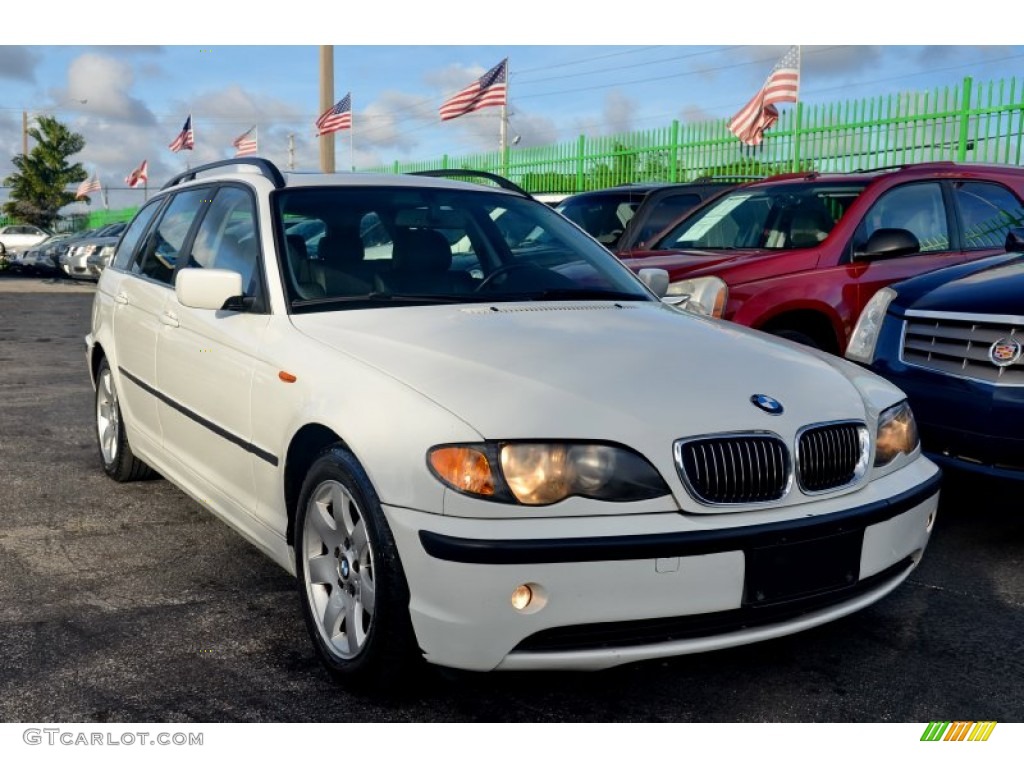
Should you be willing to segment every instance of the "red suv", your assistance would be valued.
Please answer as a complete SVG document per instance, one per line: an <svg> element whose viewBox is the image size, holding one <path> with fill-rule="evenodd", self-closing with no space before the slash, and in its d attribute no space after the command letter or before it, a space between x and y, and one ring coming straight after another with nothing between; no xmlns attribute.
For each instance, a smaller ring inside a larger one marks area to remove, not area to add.
<svg viewBox="0 0 1024 768"><path fill-rule="evenodd" d="M838 354L842 351L865 303L884 285L922 273L1001 252L1009 228L1024 225L1024 168L937 162L845 174L802 173L777 176L738 187L691 212L652 241L651 247L622 254L624 262L635 270L658 267L669 272L669 295L679 295L687 308L750 326Z"/></svg>

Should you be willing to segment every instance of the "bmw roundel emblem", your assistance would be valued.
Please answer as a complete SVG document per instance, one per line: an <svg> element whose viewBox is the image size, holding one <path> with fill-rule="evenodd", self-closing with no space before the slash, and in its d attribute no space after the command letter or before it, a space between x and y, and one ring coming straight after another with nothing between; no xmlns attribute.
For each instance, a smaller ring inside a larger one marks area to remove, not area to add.
<svg viewBox="0 0 1024 768"><path fill-rule="evenodd" d="M1016 338L1010 337L1000 339L993 343L989 350L989 357L992 363L998 367L1006 367L1012 365L1020 359L1024 350L1020 342Z"/></svg>
<svg viewBox="0 0 1024 768"><path fill-rule="evenodd" d="M778 415L782 413L784 409L780 402L769 396L762 394L755 394L751 396L750 400L755 406L768 413L774 415Z"/></svg>

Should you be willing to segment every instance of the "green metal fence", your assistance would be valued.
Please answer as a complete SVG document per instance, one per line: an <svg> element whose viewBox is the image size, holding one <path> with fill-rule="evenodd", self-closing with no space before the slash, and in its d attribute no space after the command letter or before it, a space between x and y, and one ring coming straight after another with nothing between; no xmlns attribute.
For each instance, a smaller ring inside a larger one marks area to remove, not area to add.
<svg viewBox="0 0 1024 768"><path fill-rule="evenodd" d="M826 103L802 102L785 111L759 147L745 147L728 131L725 119L686 124L675 121L667 127L602 137L579 136L575 141L535 148L509 148L503 156L499 152L443 157L430 161L400 163L367 169L374 172L397 173L429 169L470 168L503 174L529 191L570 193L636 181L687 181L703 176L747 176L799 170L846 171L937 160L1021 164L1024 123L1024 81L1014 78L975 84L969 76L959 84L932 90Z"/></svg>
<svg viewBox="0 0 1024 768"><path fill-rule="evenodd" d="M976 83L968 76L959 84L922 92L906 92L870 98L823 103L801 102L785 110L759 147L745 147L728 131L725 119L685 124L675 121L661 128L599 137L579 136L576 140L545 146L454 156L368 168L370 172L392 173L455 168L491 171L508 177L529 191L571 193L639 181L687 181L704 176L758 176L795 170L846 171L939 160L1020 165L1024 148L1024 79L1012 78ZM83 229L132 218L138 207L90 212Z"/></svg>

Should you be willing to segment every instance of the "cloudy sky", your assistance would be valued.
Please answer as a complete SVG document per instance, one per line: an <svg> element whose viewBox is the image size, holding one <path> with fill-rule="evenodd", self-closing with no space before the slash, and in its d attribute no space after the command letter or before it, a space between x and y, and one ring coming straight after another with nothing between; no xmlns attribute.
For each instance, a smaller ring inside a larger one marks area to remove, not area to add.
<svg viewBox="0 0 1024 768"><path fill-rule="evenodd" d="M571 141L581 134L600 135L731 116L757 89L788 45L822 37L820 30L804 31L782 22L772 29L759 22L743 32L717 35L723 41L711 44L700 31L721 28L720 20L681 12L669 25L663 7L640 3L595 5L582 24L578 12L528 0L506 5L504 22L486 5L440 0L401 13L365 12L346 25L343 5L304 3L299 17L279 7L276 18L242 31L227 10L221 19L206 12L209 40L169 18L157 25L141 16L138 4L114 3L108 14L89 12L90 20L37 34L37 41L3 39L19 26L9 21L0 27L0 179L13 171L10 158L22 149L22 114L55 114L87 139L78 159L109 188L112 208L139 203L142 191L117 190L128 171L147 158L152 188L184 167L232 156L231 140L256 124L261 153L286 168L290 134L294 139L296 169L319 167L313 124L319 109L318 41L308 39L311 27L340 28L334 48L335 98L352 91L355 129L336 136L337 167L367 168L395 161L414 161L497 149L498 109L490 109L441 124L437 110L442 101L507 56L510 62L510 134L524 147ZM1024 45L951 45L950 30L926 30L908 16L906 45L880 40L877 30L846 30L846 41L802 46L801 100L810 104L888 93L904 93L957 84L967 75L983 80L1024 75ZM167 147L192 113L197 145L193 152L172 153ZM729 5L743 18L765 18L764 5ZM632 23L622 15L632 7L643 23ZM890 15L887 27L899 34L901 20ZM858 7L868 16L873 0Z"/></svg>

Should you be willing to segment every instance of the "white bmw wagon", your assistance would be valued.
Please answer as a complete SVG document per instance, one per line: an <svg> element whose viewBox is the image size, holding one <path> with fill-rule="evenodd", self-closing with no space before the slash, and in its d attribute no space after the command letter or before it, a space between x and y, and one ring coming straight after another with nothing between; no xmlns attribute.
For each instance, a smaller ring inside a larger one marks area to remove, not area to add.
<svg viewBox="0 0 1024 768"><path fill-rule="evenodd" d="M940 472L920 451L913 416L900 390L851 363L701 314L704 296L660 298L667 280L655 269L637 277L575 225L518 189L422 175L284 175L266 159L246 158L205 165L175 177L136 214L99 282L87 342L101 461L110 478L127 482L156 472L201 503L294 576L314 649L329 670L347 683L393 685L420 661L469 670L592 669L749 643L812 628L870 605L897 587L919 563L935 519Z"/></svg>

